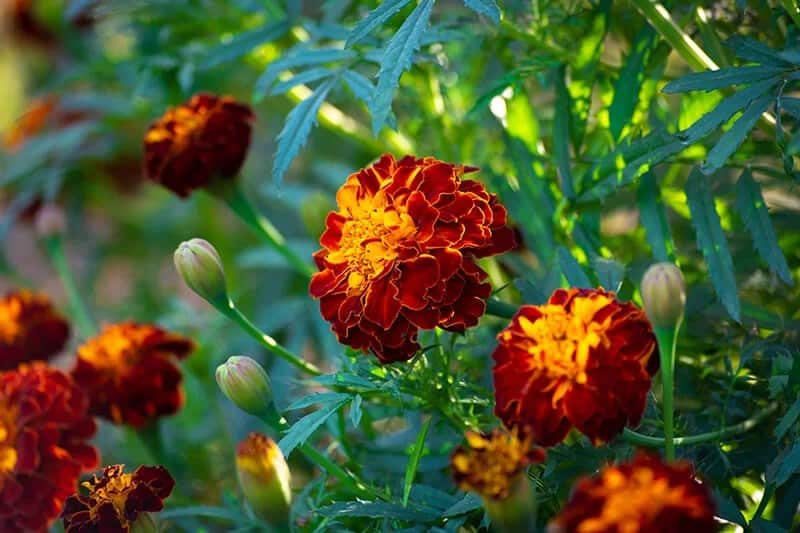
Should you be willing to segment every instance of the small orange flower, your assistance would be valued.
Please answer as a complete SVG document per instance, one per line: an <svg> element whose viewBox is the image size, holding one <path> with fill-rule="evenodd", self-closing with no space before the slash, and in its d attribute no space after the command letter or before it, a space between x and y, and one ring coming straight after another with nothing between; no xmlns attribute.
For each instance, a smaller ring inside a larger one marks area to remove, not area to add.
<svg viewBox="0 0 800 533"><path fill-rule="evenodd" d="M88 442L96 430L96 425L87 412L88 398L69 376L42 363L23 364L17 370L0 373L0 531L19 531L44 532L52 521L58 517L65 499L74 492L81 472L97 467L98 453Z"/></svg>
<svg viewBox="0 0 800 533"><path fill-rule="evenodd" d="M323 317L330 322L340 342L357 349L370 350L384 363L409 360L420 347L417 341L418 329L440 328L458 332L475 325L485 310L485 300L491 292L486 273L477 265L476 259L508 251L515 246L514 233L508 228L506 209L476 181L461 179L463 174L478 169L442 162L430 157L420 158L409 156L397 161L390 155L384 155L376 164L349 176L337 194L338 211L329 214L319 243L324 247L313 255L320 271L311 279L310 294L319 299Z"/></svg>
<svg viewBox="0 0 800 533"><path fill-rule="evenodd" d="M533 446L533 440L531 435L520 436L517 430L508 431L496 428L491 434L487 435L471 431L467 432L465 436L467 446L457 448L451 458L451 467L455 481L462 490L477 492L486 499L503 500L509 496L514 482L530 464L539 463L545 460L544 449Z"/></svg>
<svg viewBox="0 0 800 533"><path fill-rule="evenodd" d="M34 100L28 107L24 115L19 118L5 134L3 141L5 148L10 151L18 150L28 139L42 132L53 117L55 111L58 103L58 98L51 95Z"/></svg>
<svg viewBox="0 0 800 533"><path fill-rule="evenodd" d="M181 387L182 375L176 361L189 355L194 346L191 340L155 326L127 322L106 326L99 335L91 339L78 349L78 359L72 374L77 383L88 392L91 402L90 410L92 414L112 420L115 424L126 424L139 428L161 416L177 413L183 402L183 393Z"/></svg>
<svg viewBox="0 0 800 533"><path fill-rule="evenodd" d="M215 178L229 179L234 177L242 167L249 147L254 114L250 108L228 96L219 97L209 94L197 94L186 103L168 111L151 125L144 138L145 172L148 178L166 187L181 197L187 197L195 189L205 187Z"/></svg>
<svg viewBox="0 0 800 533"><path fill-rule="evenodd" d="M137 526L151 523L148 513L161 511L164 505L164 501L171 493L175 483L173 478L163 466L139 466L132 474L123 472L124 465L106 466L101 477L94 476L92 480L81 484L90 491L88 495L74 494L67 499L62 516L66 533L115 532L127 533L132 530L148 530Z"/></svg>
<svg viewBox="0 0 800 533"><path fill-rule="evenodd" d="M0 370L10 370L16 368L18 364L36 360L46 360L58 353L63 349L69 337L70 330L68 322L53 307L45 295L31 293L25 289L8 294L0 300Z"/></svg>
<svg viewBox="0 0 800 533"><path fill-rule="evenodd" d="M618 301L614 294L600 289L557 289L545 305L521 307L509 326L498 335L498 345L494 353L495 414L509 427L528 426L539 444L550 446L562 441L573 425L597 444L610 440L628 425L637 425L643 413L652 376L658 369L657 345L651 326L644 312L631 303Z"/></svg>
<svg viewBox="0 0 800 533"><path fill-rule="evenodd" d="M578 482L571 497L553 523L553 530L568 533L638 533L642 532L663 533L710 533L718 530L714 520L714 503L708 487L695 480L691 465L684 462L665 464L657 456L640 453L630 463L604 468L599 475Z"/></svg>

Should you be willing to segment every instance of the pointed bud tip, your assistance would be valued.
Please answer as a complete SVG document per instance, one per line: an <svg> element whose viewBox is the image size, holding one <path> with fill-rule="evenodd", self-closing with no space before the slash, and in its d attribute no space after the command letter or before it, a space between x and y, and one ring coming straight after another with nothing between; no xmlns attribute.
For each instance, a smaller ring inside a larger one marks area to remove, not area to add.
<svg viewBox="0 0 800 533"><path fill-rule="evenodd" d="M284 527L288 524L289 508L291 502L290 473L288 465L280 449L274 441L265 435L253 432L237 445L236 460L237 476L246 500L256 515L278 527Z"/></svg>
<svg viewBox="0 0 800 533"><path fill-rule="evenodd" d="M227 361L217 367L215 375L216 380L223 394L242 410L256 416L262 416L268 412L272 401L271 383L268 375L261 365L251 358L246 356L230 356Z"/></svg>
<svg viewBox="0 0 800 533"><path fill-rule="evenodd" d="M650 321L657 327L674 327L679 323L683 316L686 300L686 291L684 278L679 268L671 263L663 262L652 265L644 274L641 284L641 293L644 309Z"/></svg>
<svg viewBox="0 0 800 533"><path fill-rule="evenodd" d="M225 276L220 255L211 243L203 239L195 238L180 244L175 251L173 257L176 270L186 285L202 298L217 308L224 308L228 305L229 301Z"/></svg>

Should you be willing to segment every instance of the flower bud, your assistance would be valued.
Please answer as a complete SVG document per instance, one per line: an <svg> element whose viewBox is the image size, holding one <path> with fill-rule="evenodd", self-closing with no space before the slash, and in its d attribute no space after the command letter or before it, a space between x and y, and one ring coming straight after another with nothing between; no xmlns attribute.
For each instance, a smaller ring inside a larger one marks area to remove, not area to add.
<svg viewBox="0 0 800 533"><path fill-rule="evenodd" d="M215 307L225 309L229 306L229 300L224 272L221 259L215 248L207 240L195 238L180 244L174 254L174 263L179 274L188 287Z"/></svg>
<svg viewBox="0 0 800 533"><path fill-rule="evenodd" d="M223 364L218 366L216 370L216 380L224 395L229 399L239 408L255 416L262 416L268 412L272 400L270 380L264 368L251 358L246 356L232 356Z"/></svg>
<svg viewBox="0 0 800 533"><path fill-rule="evenodd" d="M675 265L665 262L652 265L643 276L640 289L644 308L649 319L655 327L671 328L677 326L682 318L685 306L686 298L685 282L682 273Z"/></svg>
<svg viewBox="0 0 800 533"><path fill-rule="evenodd" d="M289 511L291 500L290 471L280 449L274 441L265 435L253 432L237 446L236 460L237 477L246 500L255 514L282 531L288 529Z"/></svg>
<svg viewBox="0 0 800 533"><path fill-rule="evenodd" d="M52 204L46 204L37 210L35 216L35 229L38 236L42 238L52 237L53 236L63 234L66 226L64 212L58 205Z"/></svg>

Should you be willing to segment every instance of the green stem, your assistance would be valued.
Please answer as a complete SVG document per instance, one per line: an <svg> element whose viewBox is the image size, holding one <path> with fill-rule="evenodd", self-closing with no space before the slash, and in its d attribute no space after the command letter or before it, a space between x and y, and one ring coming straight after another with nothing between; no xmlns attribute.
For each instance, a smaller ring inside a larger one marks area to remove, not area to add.
<svg viewBox="0 0 800 533"><path fill-rule="evenodd" d="M697 435L675 438L673 443L677 446L693 445L718 441L750 431L772 415L778 408L778 403L772 403L762 411L756 415L739 423L715 431L703 433ZM623 438L630 443L651 448L663 448L666 444L666 438L660 437L646 436L626 428L623 433Z"/></svg>
<svg viewBox="0 0 800 533"><path fill-rule="evenodd" d="M218 308L223 314L235 322L247 333L272 353L280 357L301 370L313 376L317 376L322 375L321 370L314 365L302 359L282 346L272 337L264 333L256 326L237 308L233 302L229 302L228 308Z"/></svg>
<svg viewBox="0 0 800 533"><path fill-rule="evenodd" d="M221 200L244 222L260 235L278 253L282 256L295 271L309 279L315 272L310 262L297 255L287 244L286 240L277 228L265 217L258 213L244 194L241 188L235 180L217 179L215 184L209 188L209 192Z"/></svg>
<svg viewBox="0 0 800 533"><path fill-rule="evenodd" d="M670 461L675 460L674 415L674 382L675 352L677 335L680 328L680 319L674 327L655 327L655 333L658 343L662 384L663 420L664 420L665 450L666 459Z"/></svg>
<svg viewBox="0 0 800 533"><path fill-rule="evenodd" d="M486 303L486 313L497 317L511 319L518 312L519 306L512 304L493 298L489 298Z"/></svg>
<svg viewBox="0 0 800 533"><path fill-rule="evenodd" d="M159 421L155 420L144 427L139 429L131 429L136 436L150 455L153 461L158 464L163 464L165 456L161 427Z"/></svg>
<svg viewBox="0 0 800 533"><path fill-rule="evenodd" d="M60 235L53 235L43 239L44 248L61 282L67 297L71 312L77 326L80 336L85 339L95 334L96 330L95 324L79 291L65 255L63 241Z"/></svg>

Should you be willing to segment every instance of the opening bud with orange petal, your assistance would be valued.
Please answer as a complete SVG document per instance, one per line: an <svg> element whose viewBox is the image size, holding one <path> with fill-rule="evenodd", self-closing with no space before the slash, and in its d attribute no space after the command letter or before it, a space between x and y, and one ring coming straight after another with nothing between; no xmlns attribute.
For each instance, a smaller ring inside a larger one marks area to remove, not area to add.
<svg viewBox="0 0 800 533"><path fill-rule="evenodd" d="M461 489L479 494L492 521L492 529L501 532L531 531L535 529L535 501L526 472L529 465L543 462L546 456L544 449L534 446L532 435L516 430L495 429L491 434L485 434L469 431L465 435L466 443L455 450L451 458L451 466L454 480Z"/></svg>
<svg viewBox="0 0 800 533"><path fill-rule="evenodd" d="M67 499L62 515L65 533L79 533L93 531L114 531L136 533L156 533L160 530L151 513L162 511L166 499L174 489L175 481L163 466L140 466L132 473L124 473L124 465L117 464L105 467L102 475L82 484L90 493L86 495L77 493Z"/></svg>
<svg viewBox="0 0 800 533"><path fill-rule="evenodd" d="M271 411L272 395L270 380L268 375L261 365L251 358L246 356L230 356L226 362L217 367L215 376L218 384L224 395L242 410L256 416L263 417Z"/></svg>
<svg viewBox="0 0 800 533"><path fill-rule="evenodd" d="M226 280L220 255L211 243L203 239L195 238L180 244L174 253L174 264L179 275L189 288L216 308L224 310L230 307L230 299L228 293Z"/></svg>
<svg viewBox="0 0 800 533"><path fill-rule="evenodd" d="M255 514L281 531L288 530L289 512L291 502L290 473L288 465L280 449L275 442L264 434L254 432L238 444L236 452L236 464L237 476L245 499Z"/></svg>
<svg viewBox="0 0 800 533"><path fill-rule="evenodd" d="M644 275L641 284L641 293L643 305L648 317L655 327L664 327L673 328L677 326L682 319L686 302L686 290L684 278L679 268L672 263L662 262L650 266Z"/></svg>

